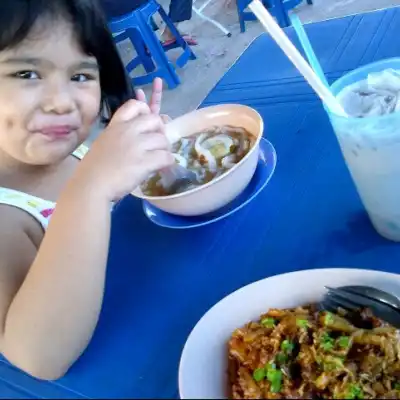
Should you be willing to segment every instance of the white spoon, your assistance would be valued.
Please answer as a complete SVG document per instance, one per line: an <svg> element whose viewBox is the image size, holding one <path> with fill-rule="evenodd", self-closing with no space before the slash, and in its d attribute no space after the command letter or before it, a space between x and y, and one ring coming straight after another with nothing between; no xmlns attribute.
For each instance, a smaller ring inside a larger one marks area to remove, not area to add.
<svg viewBox="0 0 400 400"><path fill-rule="evenodd" d="M160 173L161 177L161 181L164 187L169 188L174 193L177 189L197 182L197 176L194 172L189 170L181 165L177 163L176 164L168 168L163 169ZM172 145L182 138L172 130L167 130L166 135L171 145Z"/></svg>

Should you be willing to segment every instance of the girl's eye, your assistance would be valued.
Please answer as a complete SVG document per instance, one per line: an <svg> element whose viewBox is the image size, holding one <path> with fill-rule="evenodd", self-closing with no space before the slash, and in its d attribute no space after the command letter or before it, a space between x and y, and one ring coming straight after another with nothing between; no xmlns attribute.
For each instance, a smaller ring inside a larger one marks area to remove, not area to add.
<svg viewBox="0 0 400 400"><path fill-rule="evenodd" d="M72 77L72 79L73 81L81 83L96 79L94 77L87 74L77 74Z"/></svg>
<svg viewBox="0 0 400 400"><path fill-rule="evenodd" d="M30 71L29 70L25 71L19 71L12 75L15 77L20 79L29 80L40 79L40 77L38 73L34 71Z"/></svg>

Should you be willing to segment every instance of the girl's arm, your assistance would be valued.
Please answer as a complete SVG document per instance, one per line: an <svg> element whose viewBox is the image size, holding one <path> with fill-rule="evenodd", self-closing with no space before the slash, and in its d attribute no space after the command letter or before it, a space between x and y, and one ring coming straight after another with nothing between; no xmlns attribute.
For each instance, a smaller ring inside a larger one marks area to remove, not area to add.
<svg viewBox="0 0 400 400"><path fill-rule="evenodd" d="M110 229L110 204L106 197L102 197L88 186L83 186L76 182L71 182L60 198L45 236L38 252L22 285L8 306L0 303L0 308L9 310L2 317L0 335L0 350L9 361L35 377L50 380L56 379L63 375L84 350L90 340L96 325L102 304ZM32 246L27 235L21 232L19 243L9 243L10 234L2 230L0 238L0 252L1 256L0 279L2 283L11 270L21 270L20 263L25 261L24 249L32 253ZM7 290L0 282L0 290ZM15 249L11 254L9 245ZM16 279L9 279L10 284ZM2 256L10 253L9 257Z"/></svg>
<svg viewBox="0 0 400 400"><path fill-rule="evenodd" d="M45 236L36 255L28 235L20 228L16 231L18 224L4 223L5 218L0 219L0 351L12 362L30 374L43 379L56 379L65 373L86 347L95 329L102 303L110 230L110 202L129 193L151 173L174 164L175 160L169 150L169 144L164 132L164 126L160 117L152 114L146 103L130 100L117 111L107 128L93 144L89 152L79 166L77 172L61 195Z"/></svg>

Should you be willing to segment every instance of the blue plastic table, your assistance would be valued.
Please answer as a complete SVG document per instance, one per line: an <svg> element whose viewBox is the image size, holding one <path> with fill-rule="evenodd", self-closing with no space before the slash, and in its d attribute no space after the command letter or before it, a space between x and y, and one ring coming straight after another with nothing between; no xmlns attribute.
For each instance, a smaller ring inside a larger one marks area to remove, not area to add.
<svg viewBox="0 0 400 400"><path fill-rule="evenodd" d="M343 161L337 142L319 100L268 36L264 35L255 40L205 100L203 105L233 102L251 105L262 114L266 126L265 135L277 148L278 162L276 172L269 185L257 199L237 214L214 225L186 231L174 231L153 226L143 215L140 202L131 197L125 199L115 212L105 300L101 318L94 339L85 353L65 378L56 383L39 382L17 371L4 362L0 362L0 398L80 398L177 397L177 371L181 350L190 331L201 316L220 299L241 286L262 278L289 271L330 266L360 267L398 272L400 263L400 245L382 239L370 225ZM382 11L309 25L307 31L329 79L334 80L349 70L378 59L400 55L400 9ZM296 37L289 28L291 38Z"/></svg>

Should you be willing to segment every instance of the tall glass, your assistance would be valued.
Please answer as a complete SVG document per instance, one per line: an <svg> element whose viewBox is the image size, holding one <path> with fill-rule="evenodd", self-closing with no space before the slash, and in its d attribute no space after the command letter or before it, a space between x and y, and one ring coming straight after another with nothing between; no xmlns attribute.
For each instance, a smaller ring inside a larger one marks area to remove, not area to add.
<svg viewBox="0 0 400 400"><path fill-rule="evenodd" d="M400 112L382 116L362 118L344 118L327 111L337 137L345 160L359 194L373 225L379 234L391 240L400 242ZM373 63L350 72L335 82L331 88L336 96L346 87L367 78L369 73L382 71L389 68L400 70L400 58L393 58Z"/></svg>

